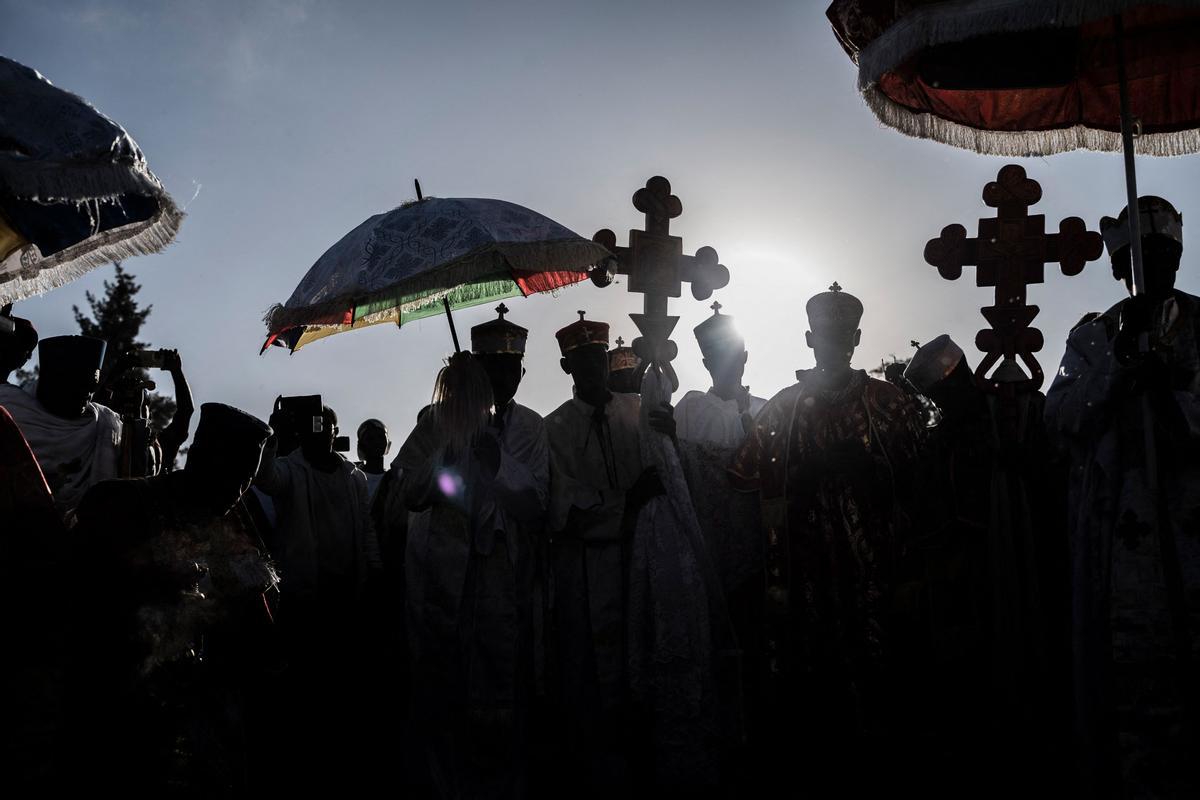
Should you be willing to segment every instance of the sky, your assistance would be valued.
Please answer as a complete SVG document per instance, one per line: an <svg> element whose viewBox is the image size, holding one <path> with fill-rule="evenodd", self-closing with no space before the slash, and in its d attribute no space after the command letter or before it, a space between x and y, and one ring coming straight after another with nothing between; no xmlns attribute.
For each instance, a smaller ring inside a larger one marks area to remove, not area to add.
<svg viewBox="0 0 1200 800"><path fill-rule="evenodd" d="M817 0L532 2L318 2L314 0L111 2L0 1L0 51L86 99L128 129L187 217L176 241L160 254L127 260L153 310L141 337L154 346L179 348L196 402L223 401L266 418L276 395L321 393L351 437L361 420L375 416L390 425L396 451L429 397L437 370L452 348L444 317L349 332L314 343L294 355L276 347L260 357L264 311L287 298L314 260L364 219L412 198L414 177L428 196L500 198L535 209L585 236L610 227L621 242L644 221L629 199L653 174L668 177L684 211L671 225L688 254L711 245L731 272L731 284L714 295L743 331L750 354L745 380L755 395L770 397L813 361L803 339L805 300L836 281L866 305L856 365L867 369L941 333L950 333L977 364L974 339L992 290L976 287L971 267L959 281L945 281L921 258L925 242L956 221L974 233L977 218L993 213L981 201L982 188L1005 163L1021 163L1044 190L1032 213L1045 213L1049 231L1065 216L1081 216L1092 228L1125 205L1122 163L1114 154L1076 153L1030 159L988 157L901 135L878 124L855 90L855 68L838 45ZM509 300L510 319L531 330L519 402L547 414L571 395L553 334L584 309L630 341L642 299L619 284L602 289L586 283L548 296ZM1123 295L1105 260L1069 279L1048 265L1044 284L1029 289L1047 344L1038 359L1052 376L1070 326L1088 311L1106 309ZM1200 157L1138 160L1140 191L1169 198L1185 215L1185 253L1179 288L1200 294L1200 277L1187 253L1200 207ZM16 307L45 336L76 332L70 309L113 274L106 268ZM712 312L686 291L671 303L680 353L674 363L684 390L709 386L691 330ZM485 305L455 313L460 332L496 315Z"/></svg>

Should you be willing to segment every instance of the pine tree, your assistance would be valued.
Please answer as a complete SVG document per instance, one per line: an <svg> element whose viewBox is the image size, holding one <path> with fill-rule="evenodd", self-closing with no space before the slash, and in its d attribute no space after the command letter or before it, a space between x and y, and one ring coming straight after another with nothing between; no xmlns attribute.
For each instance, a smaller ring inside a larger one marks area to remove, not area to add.
<svg viewBox="0 0 1200 800"><path fill-rule="evenodd" d="M103 339L108 343L102 370L107 370L127 355L139 353L147 349L148 345L138 340L139 331L153 309L153 304L140 309L137 298L142 286L136 282L134 275L125 271L120 262L115 262L115 280L104 282L104 294L99 299L89 291L85 296L92 316L86 316L78 306L73 306L74 316L82 334ZM151 425L160 431L169 423L175 412L175 401L169 397L153 393L149 396ZM143 378L149 377L145 369L137 370Z"/></svg>
<svg viewBox="0 0 1200 800"><path fill-rule="evenodd" d="M75 319L83 335L105 339L108 344L102 370L106 371L127 354L142 352L147 345L136 340L139 332L152 310L153 305L140 310L136 297L141 289L133 274L126 272L118 261L115 265L115 281L104 281L104 295L99 299L89 291L85 295L93 318L86 317L77 305L73 307Z"/></svg>

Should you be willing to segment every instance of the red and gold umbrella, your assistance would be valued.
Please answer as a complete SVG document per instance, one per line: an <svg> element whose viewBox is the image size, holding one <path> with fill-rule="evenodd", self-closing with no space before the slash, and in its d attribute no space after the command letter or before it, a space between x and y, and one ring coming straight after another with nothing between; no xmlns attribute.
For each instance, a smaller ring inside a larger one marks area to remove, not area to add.
<svg viewBox="0 0 1200 800"><path fill-rule="evenodd" d="M1078 149L1125 151L1129 203L1137 203L1133 153L1180 156L1200 149L1200 0L1053 0L835 0L826 12L840 41L859 69L858 84L865 100L881 122L904 133L988 154L1021 156L1044 155ZM1141 288L1140 235L1132 230L1135 286ZM1130 213L1131 225L1137 226L1139 215Z"/></svg>

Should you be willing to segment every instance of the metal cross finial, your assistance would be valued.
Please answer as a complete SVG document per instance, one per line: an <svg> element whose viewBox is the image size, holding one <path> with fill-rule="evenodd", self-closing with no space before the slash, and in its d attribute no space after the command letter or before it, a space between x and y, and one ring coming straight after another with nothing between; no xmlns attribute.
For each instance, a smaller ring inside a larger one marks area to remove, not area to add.
<svg viewBox="0 0 1200 800"><path fill-rule="evenodd" d="M577 314L578 313L580 317L580 321L584 321L585 313L587 313L583 310L577 310Z"/></svg>
<svg viewBox="0 0 1200 800"><path fill-rule="evenodd" d="M502 302L495 309L498 314L500 319L503 320L505 315L510 312L506 305Z"/></svg>
<svg viewBox="0 0 1200 800"><path fill-rule="evenodd" d="M710 307L714 312L714 314L719 314L720 310L723 306L718 301L714 301L714 302Z"/></svg>
<svg viewBox="0 0 1200 800"><path fill-rule="evenodd" d="M1057 263L1065 276L1080 274L1086 264L1104 254L1101 234L1088 230L1083 220L1074 216L1060 221L1057 233L1046 233L1046 216L1028 212L1043 197L1040 183L1027 177L1024 167L1011 164L1001 168L995 181L987 183L982 194L986 205L997 210L996 216L978 220L978 237L968 238L966 227L956 224L944 227L939 237L926 243L924 258L947 280L959 279L965 266L976 266L976 286L994 289L994 304L980 310L991 326L977 333L976 346L987 355L975 369L975 377L988 392L999 392L999 384L987 378L988 372L1003 358L1015 361L1019 357L1028 369L1031 376L1023 383L1005 382L1012 391L1035 392L1044 380L1043 371L1034 354L1044 345L1043 333L1030 325L1041 309L1027 302L1028 287L1043 283L1046 263Z"/></svg>
<svg viewBox="0 0 1200 800"><path fill-rule="evenodd" d="M920 342L916 340L910 340L910 346L919 349L921 346Z"/></svg>
<svg viewBox="0 0 1200 800"><path fill-rule="evenodd" d="M609 286L617 274L628 276L627 291L643 295L643 313L630 315L641 335L632 340L632 348L645 364L660 367L667 375L673 388L678 388L678 379L670 365L679 350L669 337L679 318L668 313L669 299L680 297L683 285L688 284L695 300L708 300L714 291L728 285L729 270L719 263L717 252L712 247L700 247L693 256L684 256L682 238L670 234L670 221L682 213L682 202L672 193L669 181L659 175L649 179L633 196L634 207L645 214L645 230L630 230L628 246L618 246L615 232L608 229L598 230L592 239L613 253L615 261L592 273L592 281L599 286Z"/></svg>
<svg viewBox="0 0 1200 800"><path fill-rule="evenodd" d="M829 287L829 291L835 293L843 291L843 288L836 281Z"/></svg>
<svg viewBox="0 0 1200 800"><path fill-rule="evenodd" d="M615 341L616 346L619 348L624 346L624 341L622 337L618 336Z"/></svg>

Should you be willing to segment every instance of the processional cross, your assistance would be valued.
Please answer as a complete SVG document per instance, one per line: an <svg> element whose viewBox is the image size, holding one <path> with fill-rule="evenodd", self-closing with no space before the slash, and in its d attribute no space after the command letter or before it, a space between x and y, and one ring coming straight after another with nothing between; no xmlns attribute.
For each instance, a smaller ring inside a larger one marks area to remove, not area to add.
<svg viewBox="0 0 1200 800"><path fill-rule="evenodd" d="M940 236L927 242L923 257L948 281L960 278L963 266L975 266L977 287L994 287L994 305L980 309L991 328L978 331L975 345L986 354L974 373L980 386L991 393L1036 391L1043 383L1044 373L1034 354L1045 344L1041 331L1030 326L1040 309L1025 302L1029 285L1044 282L1044 264L1057 262L1065 276L1079 275L1086 263L1101 257L1104 243L1099 233L1088 230L1083 220L1073 216L1060 221L1058 234L1045 234L1045 215L1030 215L1027 211L1043 197L1040 185L1028 177L1022 166L1009 164L1000 169L996 180L985 185L983 192L984 204L997 210L996 217L979 219L977 238L967 238L964 226L955 224L944 227ZM1024 381L1006 381L1004 386L986 375L1001 358L1015 363L1019 356L1031 373Z"/></svg>
<svg viewBox="0 0 1200 800"><path fill-rule="evenodd" d="M693 297L698 300L708 299L714 290L727 286L729 279L728 269L719 263L717 252L711 247L702 247L692 256L683 255L682 239L669 233L670 220L682 214L682 205L678 197L672 194L669 180L656 175L632 196L633 206L645 214L645 230L630 230L628 247L617 247L615 233L608 229L599 230L592 238L615 255L615 263L604 269L593 271L593 281L600 286L608 286L617 274L628 276L628 291L644 294L643 314L629 314L641 334L632 343L633 349L646 365L653 363L662 367L676 389L678 381L670 364L679 350L669 338L679 318L667 314L669 298L681 296L682 283L690 283Z"/></svg>

